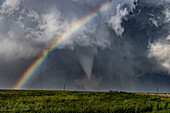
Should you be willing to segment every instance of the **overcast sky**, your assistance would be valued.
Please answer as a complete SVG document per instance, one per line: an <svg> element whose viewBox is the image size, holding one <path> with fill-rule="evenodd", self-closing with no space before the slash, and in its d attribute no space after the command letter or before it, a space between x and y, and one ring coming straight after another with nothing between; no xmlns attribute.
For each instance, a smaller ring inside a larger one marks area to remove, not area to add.
<svg viewBox="0 0 170 113"><path fill-rule="evenodd" d="M145 91L156 91L156 87L159 86L160 91L170 92L170 27L170 0L0 0L0 88L12 88L22 75L39 55L46 48L62 33L74 22L84 16L92 12L103 4L108 2L112 3L111 8L105 12L101 13L95 18L87 24L79 29L72 37L67 40L52 54L47 59L23 88L50 89L62 89L65 83L67 89L96 90L110 90Z"/></svg>

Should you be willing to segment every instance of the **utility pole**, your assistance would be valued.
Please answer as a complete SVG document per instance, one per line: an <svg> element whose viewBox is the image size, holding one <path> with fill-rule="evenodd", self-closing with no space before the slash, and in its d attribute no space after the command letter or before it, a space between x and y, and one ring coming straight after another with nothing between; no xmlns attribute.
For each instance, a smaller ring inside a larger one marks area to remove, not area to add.
<svg viewBox="0 0 170 113"><path fill-rule="evenodd" d="M157 95L158 93L158 85L157 87Z"/></svg>
<svg viewBox="0 0 170 113"><path fill-rule="evenodd" d="M64 92L65 90L65 83L64 85Z"/></svg>

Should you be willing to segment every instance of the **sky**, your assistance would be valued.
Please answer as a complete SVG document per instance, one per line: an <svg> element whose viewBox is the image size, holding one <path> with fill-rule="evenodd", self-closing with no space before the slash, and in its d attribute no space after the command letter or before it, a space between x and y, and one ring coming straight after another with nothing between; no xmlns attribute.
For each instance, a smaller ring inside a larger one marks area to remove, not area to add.
<svg viewBox="0 0 170 113"><path fill-rule="evenodd" d="M12 88L16 84L23 74L41 53L73 23L81 18L94 11L105 3L112 3L109 9L99 14L92 20L77 31L68 39L63 42L45 61L38 69L33 76L22 88L31 89L63 89L64 84L66 85L66 89L75 90L114 90L137 91L156 91L157 87L163 92L170 92L170 27L170 0L0 0L0 88Z"/></svg>

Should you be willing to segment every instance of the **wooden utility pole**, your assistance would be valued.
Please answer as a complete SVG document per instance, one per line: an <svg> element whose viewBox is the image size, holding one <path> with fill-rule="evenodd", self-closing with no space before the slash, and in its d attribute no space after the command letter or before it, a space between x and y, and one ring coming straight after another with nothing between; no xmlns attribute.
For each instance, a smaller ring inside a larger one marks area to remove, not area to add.
<svg viewBox="0 0 170 113"><path fill-rule="evenodd" d="M157 87L157 95L158 93L158 85Z"/></svg>

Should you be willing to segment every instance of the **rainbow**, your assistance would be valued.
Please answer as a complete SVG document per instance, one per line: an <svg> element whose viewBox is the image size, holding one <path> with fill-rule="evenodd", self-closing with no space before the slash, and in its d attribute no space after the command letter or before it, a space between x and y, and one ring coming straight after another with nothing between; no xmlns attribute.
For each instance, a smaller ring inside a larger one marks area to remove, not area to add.
<svg viewBox="0 0 170 113"><path fill-rule="evenodd" d="M112 2L108 2L101 5L101 6L93 11L87 15L71 24L69 28L63 33L59 36L51 43L49 47L44 50L40 55L30 66L23 74L19 80L13 87L13 89L22 89L25 84L33 77L35 73L43 63L54 50L60 46L67 40L76 32L83 26L90 22L92 20L96 17L101 13L107 11L112 6Z"/></svg>

